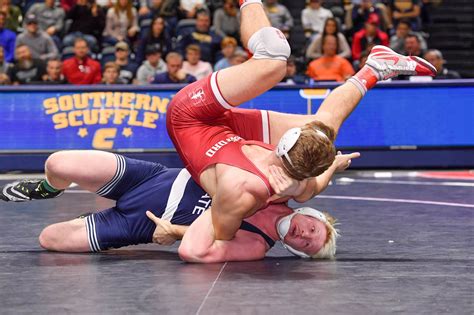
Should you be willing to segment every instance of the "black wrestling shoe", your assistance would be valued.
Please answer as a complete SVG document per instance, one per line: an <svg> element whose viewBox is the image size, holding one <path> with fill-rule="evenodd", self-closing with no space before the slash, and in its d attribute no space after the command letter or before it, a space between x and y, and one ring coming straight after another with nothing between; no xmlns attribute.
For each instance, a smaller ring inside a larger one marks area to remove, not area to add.
<svg viewBox="0 0 474 315"><path fill-rule="evenodd" d="M0 192L0 199L7 201L20 202L32 200L44 199L48 199L58 197L65 191L61 190L56 192L51 192L45 189L42 184L43 180L24 180L17 182L9 183L2 188Z"/></svg>

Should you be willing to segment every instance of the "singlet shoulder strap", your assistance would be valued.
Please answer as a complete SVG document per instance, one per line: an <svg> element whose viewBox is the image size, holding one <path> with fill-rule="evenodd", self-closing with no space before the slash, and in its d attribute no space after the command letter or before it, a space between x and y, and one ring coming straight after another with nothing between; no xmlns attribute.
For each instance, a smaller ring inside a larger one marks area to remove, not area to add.
<svg viewBox="0 0 474 315"><path fill-rule="evenodd" d="M254 233L258 234L264 238L264 239L270 247L271 248L275 245L275 241L260 229L254 225L246 221L242 221L241 225L239 229Z"/></svg>

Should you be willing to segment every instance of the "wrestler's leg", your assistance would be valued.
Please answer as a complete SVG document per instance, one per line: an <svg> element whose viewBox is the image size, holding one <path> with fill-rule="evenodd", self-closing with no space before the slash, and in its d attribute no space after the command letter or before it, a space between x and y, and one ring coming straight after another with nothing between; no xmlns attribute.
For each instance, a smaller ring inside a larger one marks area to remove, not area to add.
<svg viewBox="0 0 474 315"><path fill-rule="evenodd" d="M90 252L91 250L89 244L86 227L85 219L81 218L82 219L75 219L65 222L58 223L47 226L41 233L39 237L39 242L42 248L52 251L69 252Z"/></svg>
<svg viewBox="0 0 474 315"><path fill-rule="evenodd" d="M224 99L232 106L237 106L263 93L279 83L286 73L286 61L291 51L284 35L276 29L272 28L261 3L252 3L241 8L241 39L245 46L254 54L253 58L242 64L219 71L217 78L217 84Z"/></svg>
<svg viewBox="0 0 474 315"><path fill-rule="evenodd" d="M107 183L111 181L115 174L117 169L117 160L116 155L108 152L89 150L81 151L62 151L52 154L47 160L45 164L45 171L47 180L50 185L56 189L61 190L66 189L73 182L79 185L83 188L92 192L95 192Z"/></svg>

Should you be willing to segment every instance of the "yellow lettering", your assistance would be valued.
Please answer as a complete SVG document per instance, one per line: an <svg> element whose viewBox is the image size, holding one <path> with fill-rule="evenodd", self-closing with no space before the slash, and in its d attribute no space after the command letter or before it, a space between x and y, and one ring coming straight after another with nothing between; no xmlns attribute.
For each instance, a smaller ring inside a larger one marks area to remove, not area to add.
<svg viewBox="0 0 474 315"><path fill-rule="evenodd" d="M67 114L65 113L59 113L52 116L53 123L55 124L54 128L57 129L62 129L68 127L68 123Z"/></svg>
<svg viewBox="0 0 474 315"><path fill-rule="evenodd" d="M103 129L98 129L95 133L92 145L94 149L112 149L114 144L113 140L116 136L117 132L117 128L101 128Z"/></svg>
<svg viewBox="0 0 474 315"><path fill-rule="evenodd" d="M83 112L83 116L84 124L87 125L94 125L98 123L99 119L99 114L100 110L96 109L92 109L94 110L84 110Z"/></svg>
<svg viewBox="0 0 474 315"><path fill-rule="evenodd" d="M162 113L166 113L167 111L167 107L170 100L167 98L160 99L162 98L155 96L153 96L152 101L152 105L150 109L152 111L154 111Z"/></svg>
<svg viewBox="0 0 474 315"><path fill-rule="evenodd" d="M80 111L72 111L68 113L68 115L69 125L72 127L82 126L83 124L83 122L81 121L77 121L77 119L75 119L79 116L82 116L82 112Z"/></svg>
<svg viewBox="0 0 474 315"><path fill-rule="evenodd" d="M90 99L93 99L93 105L91 105L95 108L99 108L102 107L102 98L105 97L104 93L100 92L93 92L88 94Z"/></svg>
<svg viewBox="0 0 474 315"><path fill-rule="evenodd" d="M116 125L122 125L123 123L124 118L128 116L130 112L129 110L123 109L116 109L115 112L115 114L113 122Z"/></svg>
<svg viewBox="0 0 474 315"><path fill-rule="evenodd" d="M136 100L135 109L140 109L149 110L150 106L151 98L149 95L145 94L137 94L136 96Z"/></svg>
<svg viewBox="0 0 474 315"><path fill-rule="evenodd" d="M75 94L72 96L74 101L74 105L75 109L84 109L88 108L89 104L88 94L86 93L82 93L84 94Z"/></svg>
<svg viewBox="0 0 474 315"><path fill-rule="evenodd" d="M110 109L104 109L100 110L100 119L99 123L102 124L107 124L110 117L114 114L114 110Z"/></svg>
<svg viewBox="0 0 474 315"><path fill-rule="evenodd" d="M60 96L58 100L59 104L59 107L61 111L68 111L73 109L73 100L71 96L72 95L62 95L64 96Z"/></svg>
<svg viewBox="0 0 474 315"><path fill-rule="evenodd" d="M122 97L121 106L123 108L131 108L133 107L132 102L135 98L135 93L122 93Z"/></svg>
<svg viewBox="0 0 474 315"><path fill-rule="evenodd" d="M128 121L128 124L131 126L142 126L142 122L138 121L137 118L137 117L139 113L138 111L133 110L131 111L130 112L130 117Z"/></svg>
<svg viewBox="0 0 474 315"><path fill-rule="evenodd" d="M122 94L121 92L114 92L113 103L113 107L118 108L119 108L121 104L121 100Z"/></svg>
<svg viewBox="0 0 474 315"><path fill-rule="evenodd" d="M105 95L106 101L105 106L106 108L113 107L114 101L114 94L116 93L110 92L106 92Z"/></svg>
<svg viewBox="0 0 474 315"><path fill-rule="evenodd" d="M155 121L159 118L159 114L158 113L148 112L144 112L144 114L143 127L148 128L154 129L158 126L155 123Z"/></svg>
<svg viewBox="0 0 474 315"><path fill-rule="evenodd" d="M59 109L56 98L51 98L44 100L43 105L43 106L46 110L46 112L44 112L48 115L53 114L59 111Z"/></svg>

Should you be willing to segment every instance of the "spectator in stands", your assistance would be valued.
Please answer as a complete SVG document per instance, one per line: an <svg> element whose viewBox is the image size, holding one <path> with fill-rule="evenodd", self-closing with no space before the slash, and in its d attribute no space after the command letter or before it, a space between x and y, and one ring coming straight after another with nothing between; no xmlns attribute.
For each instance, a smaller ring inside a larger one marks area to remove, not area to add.
<svg viewBox="0 0 474 315"><path fill-rule="evenodd" d="M72 46L77 38L82 38L87 41L88 45L92 51L98 52L99 48L99 42L101 41L102 31L105 25L105 15L103 10L98 6L94 0L77 0L77 2L70 10L67 14L67 19L71 19L72 23L68 34L63 38L63 46Z"/></svg>
<svg viewBox="0 0 474 315"><path fill-rule="evenodd" d="M403 19L407 19L410 21L412 30L417 31L421 30L421 22L420 18L421 8L421 0L390 0L389 5L391 12L391 16L393 20L392 24L396 27L399 21Z"/></svg>
<svg viewBox="0 0 474 315"><path fill-rule="evenodd" d="M120 66L113 62L107 62L104 67L102 79L102 84L108 85L115 84L126 84L126 82L119 76L120 70Z"/></svg>
<svg viewBox="0 0 474 315"><path fill-rule="evenodd" d="M16 34L12 31L10 30L5 28L6 16L5 12L0 12L0 45L3 49L4 59L8 62L12 62L14 59L16 36Z"/></svg>
<svg viewBox="0 0 474 315"><path fill-rule="evenodd" d="M137 80L137 84L143 85L148 84L152 82L156 75L163 73L167 71L167 66L161 57L161 52L158 48L153 46L148 46L146 52L146 59L143 63L138 69L136 78Z"/></svg>
<svg viewBox="0 0 474 315"><path fill-rule="evenodd" d="M216 10L214 14L213 26L217 34L222 37L231 36L229 37L239 38L240 22L240 11L237 7L234 0L225 0L223 7Z"/></svg>
<svg viewBox="0 0 474 315"><path fill-rule="evenodd" d="M47 61L46 72L47 73L42 76L42 80L39 82L36 83L38 84L55 85L66 84L68 83L62 73L62 61L59 59L51 59Z"/></svg>
<svg viewBox="0 0 474 315"><path fill-rule="evenodd" d="M2 12L6 14L5 28L10 30L14 32L18 32L20 29L20 24L22 17L22 13L21 9L17 6L11 4L11 0L0 0L0 12Z"/></svg>
<svg viewBox="0 0 474 315"><path fill-rule="evenodd" d="M416 35L418 38L422 49L425 50L427 47L426 41L421 34L412 32L411 29L411 24L406 20L401 20L398 24L396 28L396 32L390 39L390 48L397 52L401 54L406 54L405 49L405 39L407 35L412 34Z"/></svg>
<svg viewBox="0 0 474 315"><path fill-rule="evenodd" d="M173 48L171 47L172 41L166 29L165 24L165 20L161 17L157 16L152 21L151 27L148 33L143 35L143 39L139 42L136 61L141 62L145 59L145 52L147 48L151 46L158 47L165 57L169 51Z"/></svg>
<svg viewBox="0 0 474 315"><path fill-rule="evenodd" d="M8 74L8 73L12 67L13 65L5 60L4 48L1 45L0 47L0 85L5 85L10 84L10 80Z"/></svg>
<svg viewBox="0 0 474 315"><path fill-rule="evenodd" d="M68 13L72 8L72 7L76 5L76 2L79 0L59 0L59 3L61 7L64 11L64 12Z"/></svg>
<svg viewBox="0 0 474 315"><path fill-rule="evenodd" d="M424 55L424 59L425 59L433 65L437 69L437 73L436 77L433 78L436 79L460 79L461 77L459 73L455 71L451 70L448 70L448 69L444 67L445 61L442 54L439 50L435 49L432 49L427 51Z"/></svg>
<svg viewBox="0 0 474 315"><path fill-rule="evenodd" d="M193 76L198 80L210 75L213 71L212 65L209 63L201 60L201 51L199 45L189 45L186 49L186 59L183 64L183 70L187 73Z"/></svg>
<svg viewBox="0 0 474 315"><path fill-rule="evenodd" d="M337 55L338 47L337 37L333 35L326 35L323 39L323 56L311 62L308 67L307 71L307 75L315 80L330 81L344 81L354 74L354 70L349 62L344 58Z"/></svg>
<svg viewBox="0 0 474 315"><path fill-rule="evenodd" d="M64 25L65 13L63 9L55 6L55 0L44 0L44 3L36 3L30 7L26 15L28 16L32 14L36 16L38 21L38 25L40 30L45 32L52 37L59 49L60 47L60 35L63 29Z"/></svg>
<svg viewBox="0 0 474 315"><path fill-rule="evenodd" d="M139 31L137 11L133 6L132 0L117 0L114 6L107 11L105 29L103 35L104 36L103 41L110 45L114 45L120 41L127 41L132 42Z"/></svg>
<svg viewBox="0 0 474 315"><path fill-rule="evenodd" d="M302 11L301 18L306 37L310 37L313 35L319 34L323 32L324 26L327 19L334 17L331 11L322 7L323 0L309 0L308 6Z"/></svg>
<svg viewBox="0 0 474 315"><path fill-rule="evenodd" d="M140 0L139 16L145 18L151 18L159 16L165 19L167 25L172 31L176 27L178 18L179 4L179 0Z"/></svg>
<svg viewBox="0 0 474 315"><path fill-rule="evenodd" d="M421 46L420 40L419 40L418 36L417 36L413 34L410 34L406 36L405 41L405 45L404 49L406 54L408 55L422 57L424 53L424 51Z"/></svg>
<svg viewBox="0 0 474 315"><path fill-rule="evenodd" d="M52 38L45 32L39 30L38 21L36 16L32 14L26 16L25 21L26 26L24 32L19 35L16 39L16 46L24 44L28 46L32 54L33 58L38 58L45 61L49 59L58 57L59 53L57 48Z"/></svg>
<svg viewBox="0 0 474 315"><path fill-rule="evenodd" d="M363 29L354 34L352 48L352 57L354 61L359 61L362 51L369 51L373 46L377 45L381 45L388 46L389 42L388 36L385 32L381 31L378 27L380 23L379 17L375 14L371 14L367 20Z"/></svg>
<svg viewBox="0 0 474 315"><path fill-rule="evenodd" d="M289 38L290 31L294 24L293 19L288 9L283 5L278 3L278 0L266 0L264 7L272 26L279 29L284 33L287 38Z"/></svg>
<svg viewBox="0 0 474 315"><path fill-rule="evenodd" d="M207 9L206 5L205 4L205 0L180 0L180 10L182 14L185 18L192 19L197 17L197 14L200 10Z"/></svg>
<svg viewBox="0 0 474 315"><path fill-rule="evenodd" d="M237 48L234 52L230 59L230 66L233 66L241 64L248 60L248 56L249 57L247 52L240 48Z"/></svg>
<svg viewBox="0 0 474 315"><path fill-rule="evenodd" d="M175 84L184 83L188 84L196 81L196 78L188 74L182 69L183 65L183 59L181 55L175 52L171 52L166 56L167 72L156 75L152 83L157 84Z"/></svg>
<svg viewBox="0 0 474 315"><path fill-rule="evenodd" d="M235 38L231 37L226 37L222 40L221 45L223 58L218 61L214 66L214 70L217 71L230 67L230 60L235 51L237 47L237 42Z"/></svg>
<svg viewBox="0 0 474 315"><path fill-rule="evenodd" d="M11 82L16 85L21 84L32 84L35 82L40 81L42 77L45 73L45 65L43 60L33 58L30 50L28 46L24 44L21 44L16 47L15 54L15 61L14 65L10 69L9 73L9 77Z"/></svg>
<svg viewBox="0 0 474 315"><path fill-rule="evenodd" d="M101 70L100 63L94 60L88 56L89 52L89 48L86 40L82 38L77 38L74 43L74 52L75 56L68 59L64 61L63 66L63 73L69 83L79 85L92 84L96 84L101 82Z"/></svg>
<svg viewBox="0 0 474 315"><path fill-rule="evenodd" d="M306 53L306 59L316 59L322 56L322 38L328 35L333 35L337 36L338 40L338 50L337 54L344 58L351 58L351 49L345 37L339 30L339 26L335 18L328 18L325 23L324 30L321 34L316 35L316 36L312 42L308 47Z"/></svg>
<svg viewBox="0 0 474 315"><path fill-rule="evenodd" d="M139 65L129 59L130 51L129 46L126 42L122 41L123 42L118 42L115 46L116 51L115 54L115 62L119 67L119 76L122 81L126 84L131 84L136 74Z"/></svg>
<svg viewBox="0 0 474 315"><path fill-rule="evenodd" d="M285 76L282 80L281 83L290 84L292 85L297 84L305 84L306 79L305 76L297 74L297 70L296 61L294 56L290 56L287 61L287 71Z"/></svg>
<svg viewBox="0 0 474 315"><path fill-rule="evenodd" d="M352 33L358 32L360 30L364 28L365 24L371 15L376 14L381 22L379 26L382 30L387 30L390 23L390 21L385 21L384 17L384 13L380 7L374 5L374 1L370 0L361 0L360 3L353 6L350 23L349 24L346 18L347 27L352 30Z"/></svg>
<svg viewBox="0 0 474 315"><path fill-rule="evenodd" d="M201 59L208 62L213 63L219 59L220 53L220 46L222 38L209 28L211 23L209 12L202 10L197 13L196 26L194 31L181 37L178 41L178 51L184 56L186 47L192 44L196 44L200 46L201 50Z"/></svg>

